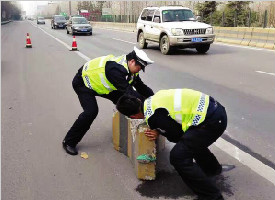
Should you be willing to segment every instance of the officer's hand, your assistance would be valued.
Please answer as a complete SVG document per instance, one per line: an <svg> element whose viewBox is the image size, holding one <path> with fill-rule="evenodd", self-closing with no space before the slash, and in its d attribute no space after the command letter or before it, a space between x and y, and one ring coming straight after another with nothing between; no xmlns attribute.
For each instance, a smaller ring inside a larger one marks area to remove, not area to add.
<svg viewBox="0 0 275 200"><path fill-rule="evenodd" d="M145 132L145 134L148 138L150 140L156 140L158 138L159 132L157 130L153 130L147 129Z"/></svg>

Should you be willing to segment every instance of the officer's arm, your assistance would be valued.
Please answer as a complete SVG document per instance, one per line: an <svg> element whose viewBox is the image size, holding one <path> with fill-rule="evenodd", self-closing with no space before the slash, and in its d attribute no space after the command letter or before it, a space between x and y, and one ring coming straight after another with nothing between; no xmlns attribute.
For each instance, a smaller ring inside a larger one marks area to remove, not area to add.
<svg viewBox="0 0 275 200"><path fill-rule="evenodd" d="M115 62L110 61L106 63L105 71L106 77L110 83L112 83L116 89L124 94L128 94L136 97L143 101L144 101L144 97L134 90L132 86L127 82L126 77L128 73L126 69L121 65Z"/></svg>
<svg viewBox="0 0 275 200"><path fill-rule="evenodd" d="M166 109L162 108L157 108L159 109L156 109L154 114L149 118L148 123L151 129L161 129L161 131L159 131L160 134L164 136L171 142L178 142L183 135L184 134L181 124L180 124L170 117L168 112Z"/></svg>
<svg viewBox="0 0 275 200"><path fill-rule="evenodd" d="M139 76L139 74L135 79L134 87L135 87L138 92L146 98L150 97L150 96L154 95L154 93L152 89L150 88L145 84L144 84Z"/></svg>

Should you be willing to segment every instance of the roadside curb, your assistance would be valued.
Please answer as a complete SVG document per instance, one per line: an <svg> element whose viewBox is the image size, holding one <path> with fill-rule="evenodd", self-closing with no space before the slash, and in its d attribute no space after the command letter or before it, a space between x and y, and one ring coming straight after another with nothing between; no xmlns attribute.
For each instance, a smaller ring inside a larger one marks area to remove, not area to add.
<svg viewBox="0 0 275 200"><path fill-rule="evenodd" d="M10 21L1 21L1 25L2 25L12 22L12 20L8 20Z"/></svg>

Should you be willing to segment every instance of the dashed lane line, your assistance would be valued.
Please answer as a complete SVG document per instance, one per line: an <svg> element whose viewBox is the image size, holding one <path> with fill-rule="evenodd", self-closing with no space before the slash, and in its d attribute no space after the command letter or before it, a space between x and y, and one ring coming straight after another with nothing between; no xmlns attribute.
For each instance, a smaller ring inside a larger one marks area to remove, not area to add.
<svg viewBox="0 0 275 200"><path fill-rule="evenodd" d="M254 71L258 73L265 74L275 76L275 73L271 73L260 71Z"/></svg>
<svg viewBox="0 0 275 200"><path fill-rule="evenodd" d="M268 49L262 48L253 47L249 46L245 46L239 45L229 44L217 42L215 42L212 44L218 45L229 46L239 48L249 49L249 50L264 51L275 52L275 50Z"/></svg>
<svg viewBox="0 0 275 200"><path fill-rule="evenodd" d="M118 41L126 42L124 43L136 44L136 43L131 42L119 39L115 38L111 38Z"/></svg>
<svg viewBox="0 0 275 200"><path fill-rule="evenodd" d="M216 146L221 150L237 160L244 165L248 166L248 167L261 176L272 183L274 186L275 184L275 170L272 168L264 164L249 154L244 152L234 145L221 138L220 138L213 144ZM43 32L56 40L67 48L70 49L71 47L64 42L57 38L53 36L41 28L37 27L38 28L43 31ZM85 60L87 61L91 60L91 59L82 53L78 51L75 51L76 55L77 54ZM112 39L114 39L132 44L136 44L134 43L114 38Z"/></svg>

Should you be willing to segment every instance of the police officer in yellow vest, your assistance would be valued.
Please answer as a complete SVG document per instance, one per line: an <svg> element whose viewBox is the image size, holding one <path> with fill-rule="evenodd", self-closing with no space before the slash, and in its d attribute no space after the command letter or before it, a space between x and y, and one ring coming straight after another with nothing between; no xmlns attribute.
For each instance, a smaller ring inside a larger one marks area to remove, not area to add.
<svg viewBox="0 0 275 200"><path fill-rule="evenodd" d="M68 132L63 141L63 147L68 154L73 155L77 155L78 153L76 146L81 140L90 127L93 121L96 117L98 113L98 105L95 96L100 96L109 99L115 104L120 97L124 94L130 94L141 100L153 95L153 91L142 82L138 74L141 69L144 71L147 65L154 62L150 59L149 59L145 52L134 47L134 50L128 54L116 57L113 55L109 55L96 58L84 64L78 71L73 80L72 84L75 91L78 96L81 105L84 111L78 117Z"/></svg>
<svg viewBox="0 0 275 200"><path fill-rule="evenodd" d="M201 92L190 89L171 89L169 90L161 90L154 95L146 99L144 103L138 99L130 95L125 95L120 98L117 103L117 109L123 114L133 119L140 119L145 118L151 130L147 130L145 133L150 140L155 140L159 134L163 135L170 141L176 143L170 153L170 162L174 167L187 185L197 194L200 200L222 200L223 198L219 190L212 181L209 176L219 175L222 171L222 167L208 148L212 144L222 135L226 128L227 124L227 117L225 109L222 105L213 98ZM193 164L193 158L197 162Z"/></svg>

